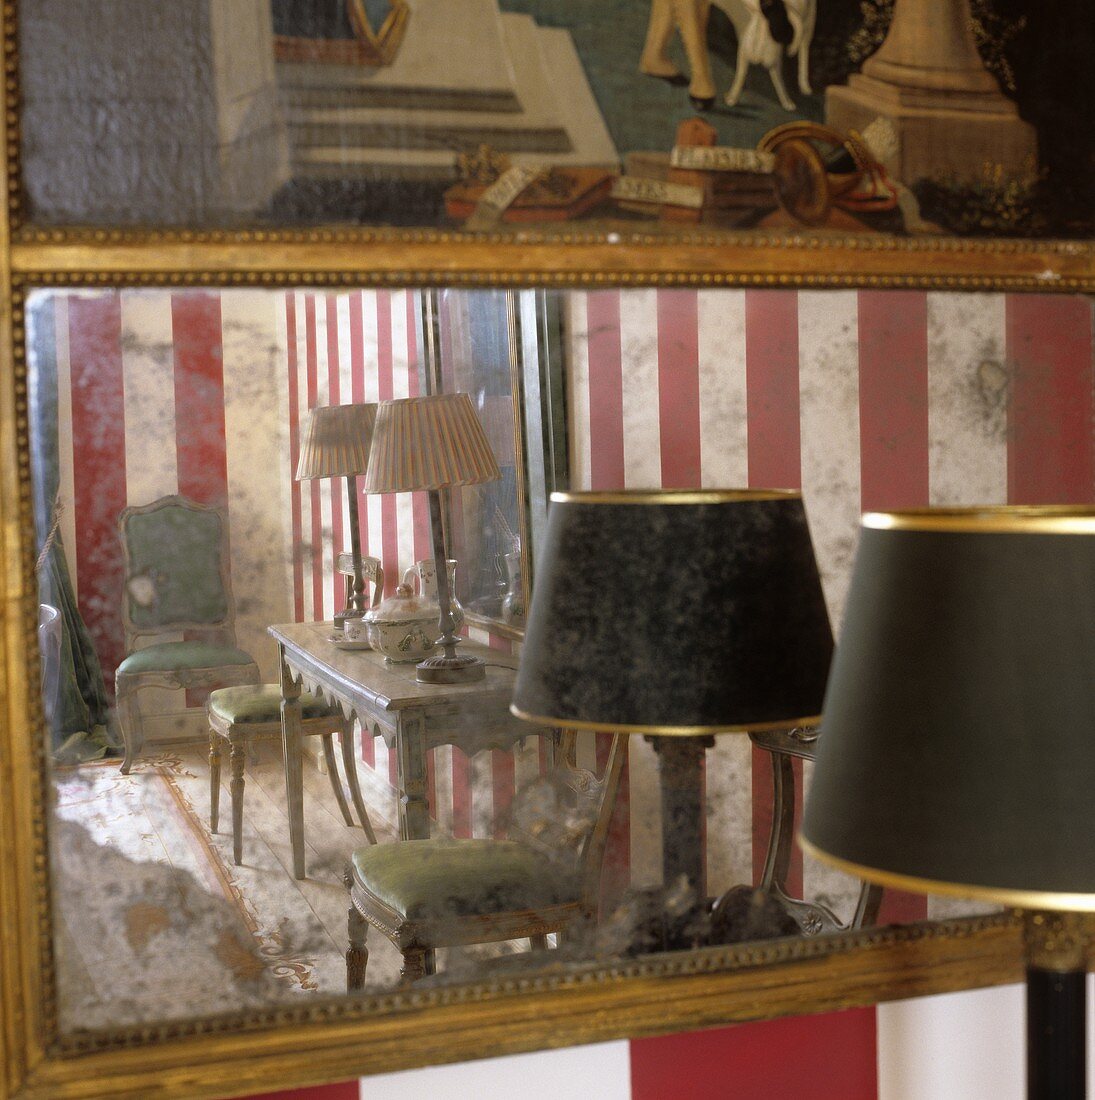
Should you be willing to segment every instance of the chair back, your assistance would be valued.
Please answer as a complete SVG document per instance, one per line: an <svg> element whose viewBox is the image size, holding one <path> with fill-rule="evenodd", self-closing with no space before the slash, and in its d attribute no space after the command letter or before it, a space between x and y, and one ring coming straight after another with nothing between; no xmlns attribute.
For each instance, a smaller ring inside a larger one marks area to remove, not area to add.
<svg viewBox="0 0 1095 1100"><path fill-rule="evenodd" d="M596 909L602 864L621 774L627 753L628 734L614 734L603 774L599 777L577 766L571 752L560 752L561 762L547 773L518 791L511 808L507 836L536 850L554 861L563 861L574 867L581 875L583 900L591 908Z"/></svg>
<svg viewBox="0 0 1095 1100"><path fill-rule="evenodd" d="M217 635L234 645L233 603L230 588L227 519L221 509L197 503L174 494L139 507L128 507L120 513L118 523L125 560L125 588L123 596L123 619L128 649L136 637L183 631L198 631Z"/></svg>
<svg viewBox="0 0 1095 1100"><path fill-rule="evenodd" d="M383 594L384 582L384 571L378 558L370 556L362 556L361 561L363 579L372 586L371 598L366 601L369 606L377 606ZM352 593L354 574L352 552L340 552L337 557L337 571L346 578L346 596L348 601Z"/></svg>
<svg viewBox="0 0 1095 1100"><path fill-rule="evenodd" d="M38 634L41 662L41 672L43 708L47 723L51 723L56 709L60 686L60 670L62 643L62 621L60 611L49 604L39 604Z"/></svg>

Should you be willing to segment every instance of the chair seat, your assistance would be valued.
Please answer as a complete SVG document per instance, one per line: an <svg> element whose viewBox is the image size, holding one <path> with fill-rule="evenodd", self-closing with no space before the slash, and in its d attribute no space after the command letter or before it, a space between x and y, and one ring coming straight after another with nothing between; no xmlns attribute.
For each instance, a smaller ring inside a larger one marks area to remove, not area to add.
<svg viewBox="0 0 1095 1100"><path fill-rule="evenodd" d="M580 881L576 871L553 862L545 856L513 841L466 839L414 840L356 849L350 857L356 880L383 903L407 920L513 912L578 902L581 896Z"/></svg>
<svg viewBox="0 0 1095 1100"><path fill-rule="evenodd" d="M235 647L215 645L199 641L181 641L155 644L133 652L120 663L116 671L120 674L132 674L249 665L254 663L251 655Z"/></svg>
<svg viewBox="0 0 1095 1100"><path fill-rule="evenodd" d="M254 724L280 722L281 690L276 684L260 684L222 688L211 692L208 701L209 710L223 720L233 724ZM328 704L318 696L308 693L301 693L300 700L303 719L340 715L339 707Z"/></svg>

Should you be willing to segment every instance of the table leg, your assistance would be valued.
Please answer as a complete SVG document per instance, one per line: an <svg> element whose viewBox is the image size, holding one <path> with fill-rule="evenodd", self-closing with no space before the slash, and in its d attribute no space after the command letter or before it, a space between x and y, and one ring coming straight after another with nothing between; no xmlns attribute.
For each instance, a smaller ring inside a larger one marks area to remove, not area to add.
<svg viewBox="0 0 1095 1100"><path fill-rule="evenodd" d="M286 783L286 797L294 878L301 879L306 878L304 839L302 745L301 719L302 711L300 701L301 687L294 679L284 657L284 649L279 646L279 659L282 695L281 712L282 725L283 759Z"/></svg>
<svg viewBox="0 0 1095 1100"><path fill-rule="evenodd" d="M412 717L408 718L400 715L396 728L396 741L400 798L399 807L401 839L430 839L429 807L424 719Z"/></svg>

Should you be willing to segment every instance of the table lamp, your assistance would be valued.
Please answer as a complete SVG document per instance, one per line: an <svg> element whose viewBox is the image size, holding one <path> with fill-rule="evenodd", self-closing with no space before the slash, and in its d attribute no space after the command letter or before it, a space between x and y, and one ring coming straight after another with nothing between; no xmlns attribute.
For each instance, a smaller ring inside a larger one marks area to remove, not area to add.
<svg viewBox="0 0 1095 1100"><path fill-rule="evenodd" d="M460 639L456 637L448 578L440 491L453 487L484 483L501 478L500 470L468 393L440 394L382 402L378 409L365 482L366 493L392 493L424 490L428 492L431 530L437 578L442 654L425 658L416 667L416 679L429 683L466 683L484 678L486 665L476 657L455 652Z"/></svg>
<svg viewBox="0 0 1095 1100"><path fill-rule="evenodd" d="M377 404L350 404L317 407L311 410L302 435L295 480L344 477L346 482L352 558L354 573L352 595L346 609L335 614L335 631L342 631L346 619L364 614L365 608L356 486L356 476L366 473L377 408Z"/></svg>
<svg viewBox="0 0 1095 1100"><path fill-rule="evenodd" d="M540 725L647 734L658 755L662 803L663 881L667 888L685 876L699 906L706 903L703 833L703 755L715 735L794 726L818 721L833 642L801 496L795 492L732 489L714 490L552 493L511 709L515 715Z"/></svg>
<svg viewBox="0 0 1095 1100"><path fill-rule="evenodd" d="M1063 1099L1085 1095L1085 914L1095 906L1095 508L1061 506L931 510L867 514L864 518L844 622L825 701L822 739L806 807L801 844L811 855L872 882L921 893L956 895L1022 909L1027 967L1027 1085L1029 1097Z"/></svg>

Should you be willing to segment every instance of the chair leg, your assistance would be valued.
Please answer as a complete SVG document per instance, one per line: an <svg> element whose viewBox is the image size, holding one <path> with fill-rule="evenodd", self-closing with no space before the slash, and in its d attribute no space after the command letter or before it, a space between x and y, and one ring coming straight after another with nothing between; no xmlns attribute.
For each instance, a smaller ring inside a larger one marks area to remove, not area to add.
<svg viewBox="0 0 1095 1100"><path fill-rule="evenodd" d="M219 735L212 727L209 732L210 797L210 829L212 833L216 833L219 825L219 811L221 776L221 748Z"/></svg>
<svg viewBox="0 0 1095 1100"><path fill-rule="evenodd" d="M367 812L361 790L354 752L354 722L346 721L343 725L341 744L344 768L352 799L362 827L370 844L377 844L377 839Z"/></svg>
<svg viewBox="0 0 1095 1100"><path fill-rule="evenodd" d="M530 946L535 951L544 951L548 950L548 939L547 934L535 934L529 937Z"/></svg>
<svg viewBox="0 0 1095 1100"><path fill-rule="evenodd" d="M348 913L348 948L345 955L346 965L346 980L347 992L355 992L364 989L366 969L369 955L366 941L367 937L368 925L351 901Z"/></svg>
<svg viewBox="0 0 1095 1100"><path fill-rule="evenodd" d="M246 756L246 748L244 743L232 741L230 755L231 777L230 788L233 824L233 858L236 865L242 864L242 836L243 818L244 772Z"/></svg>
<svg viewBox="0 0 1095 1100"><path fill-rule="evenodd" d="M325 732L322 736L323 751L329 780L336 800L346 825L353 826L354 822L348 807L336 764L333 743L333 735Z"/></svg>
<svg viewBox="0 0 1095 1100"><path fill-rule="evenodd" d="M424 948L409 948L402 951L403 965L400 973L401 984L408 985L426 976L427 972L426 958L427 952Z"/></svg>
<svg viewBox="0 0 1095 1100"><path fill-rule="evenodd" d="M129 775L133 763L143 746L143 731L140 710L136 692L127 688L116 688L117 716L124 747L124 755L120 770L123 775Z"/></svg>

